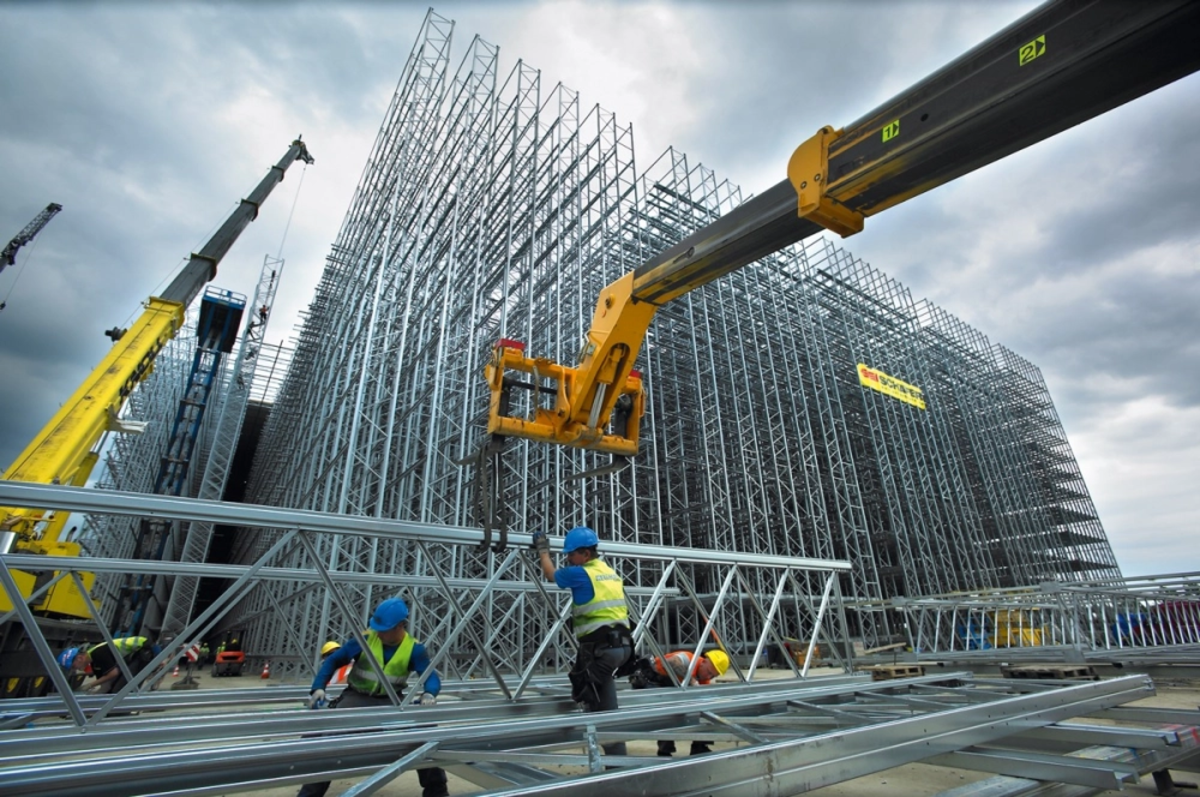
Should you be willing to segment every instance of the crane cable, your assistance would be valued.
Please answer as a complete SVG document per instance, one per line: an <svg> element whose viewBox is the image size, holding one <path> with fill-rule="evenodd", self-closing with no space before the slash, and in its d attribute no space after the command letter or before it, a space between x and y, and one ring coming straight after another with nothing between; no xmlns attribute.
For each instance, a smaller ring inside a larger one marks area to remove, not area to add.
<svg viewBox="0 0 1200 797"><path fill-rule="evenodd" d="M300 195L307 169L308 164L305 163L300 175L300 179L296 190L280 244L276 259L278 260L282 259L282 253L288 234L296 206Z"/></svg>
<svg viewBox="0 0 1200 797"><path fill-rule="evenodd" d="M300 178L279 248L277 259L281 259L282 250L286 240L307 169L307 162L302 169ZM187 262L189 258L183 257L172 272L163 277L150 295L154 296L158 295L159 289L171 279ZM228 216L228 213L212 225L207 233L202 235L193 251L207 241ZM140 311L139 309L133 309L120 326L128 326ZM236 209L242 200L239 199L231 204L231 209Z"/></svg>
<svg viewBox="0 0 1200 797"><path fill-rule="evenodd" d="M10 297L12 292L23 273L24 268L37 246L38 240L36 236L29 244L24 257L16 268L16 276L4 296L0 303L0 311L4 310Z"/></svg>

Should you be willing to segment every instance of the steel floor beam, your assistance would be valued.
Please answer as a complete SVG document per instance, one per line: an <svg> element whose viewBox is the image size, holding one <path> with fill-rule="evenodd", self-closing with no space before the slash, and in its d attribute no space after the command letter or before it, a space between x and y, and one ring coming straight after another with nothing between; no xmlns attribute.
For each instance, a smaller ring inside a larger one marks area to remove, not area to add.
<svg viewBox="0 0 1200 797"><path fill-rule="evenodd" d="M847 677L824 684L791 680L727 685L696 690L661 689L623 692L621 711L581 715L562 698L526 696L515 703L478 694L470 700L414 709L358 709L327 712L265 710L186 716L112 718L99 725L99 733L82 733L64 721L58 728L25 728L0 731L0 792L9 795L127 794L140 793L216 794L339 777L370 777L434 742L408 765L438 763L494 794L649 795L784 795L906 764L984 746L994 747L1005 739L1076 717L1104 711L1153 694L1152 682L1139 676L1034 689L1000 679L977 682L964 672L945 675L874 683ZM680 760L641 756L603 757L599 744L612 739L657 739L665 733L676 738L710 738L726 749ZM1149 734L1147 746L1161 748L1162 735ZM1108 768L1108 772L1128 772L1128 763Z"/></svg>

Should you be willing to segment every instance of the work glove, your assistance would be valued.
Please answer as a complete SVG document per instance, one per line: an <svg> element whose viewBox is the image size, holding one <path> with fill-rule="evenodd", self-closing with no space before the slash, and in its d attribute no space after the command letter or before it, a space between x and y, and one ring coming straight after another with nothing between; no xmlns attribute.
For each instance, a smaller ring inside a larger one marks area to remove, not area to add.
<svg viewBox="0 0 1200 797"><path fill-rule="evenodd" d="M321 689L315 689L310 694L308 704L310 709L318 709L324 707L327 703L325 690Z"/></svg>
<svg viewBox="0 0 1200 797"><path fill-rule="evenodd" d="M543 554L549 555L550 551L548 538L544 532L539 531L532 535L531 547L536 553L539 558Z"/></svg>
<svg viewBox="0 0 1200 797"><path fill-rule="evenodd" d="M437 700L436 695L425 691L418 699L418 703L423 706L431 706L436 704Z"/></svg>

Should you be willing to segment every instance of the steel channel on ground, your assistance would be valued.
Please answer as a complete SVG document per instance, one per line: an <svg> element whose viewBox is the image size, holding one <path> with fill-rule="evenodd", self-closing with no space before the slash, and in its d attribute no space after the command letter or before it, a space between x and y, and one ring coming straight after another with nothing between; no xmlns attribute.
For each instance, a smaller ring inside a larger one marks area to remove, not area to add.
<svg viewBox="0 0 1200 797"><path fill-rule="evenodd" d="M13 763L21 756L45 757L85 754L124 748L143 748L170 740L167 746L218 739L256 739L321 731L350 731L382 727L399 728L429 720L431 709L414 707L401 714L390 708L369 708L337 712L279 711L281 699L294 708L306 706L308 689L254 690L283 692L282 698L267 696L273 702L263 703L261 696L244 695L240 689L223 691L224 702L159 701L131 698L127 708L141 712L140 716L112 718L84 734L72 725L45 726L17 729L0 735L0 760ZM539 695L511 703L473 685L450 682L443 685L443 693L460 699L439 702L435 716L439 723L493 721L534 716L557 716L577 710L569 699L570 685L564 677L537 680ZM780 700L790 699L799 687L794 679L755 682L753 691L741 684L722 684L704 688L706 701L751 695L758 702L781 694ZM808 699L835 699L842 695L886 690L887 684L872 684L864 676L829 676L804 689ZM695 699L681 690L633 690L620 693L623 707L677 704L690 711ZM37 711L37 717L62 716L61 700L54 711L47 697ZM85 711L100 707L103 697L82 701ZM187 711L186 716L165 711ZM331 698L339 693L336 688L330 690Z"/></svg>
<svg viewBox="0 0 1200 797"><path fill-rule="evenodd" d="M345 711L359 721L339 734L332 717L298 709L283 738L266 741L251 727L244 738L228 714L225 737L186 743L189 723L176 724L175 751L131 744L90 754L63 750L59 756L0 769L0 791L6 794L119 794L172 791L184 794L207 794L335 776L367 775L430 742L440 744L432 758L496 794L782 794L842 780L978 745L1148 696L1154 689L1147 678L1134 676L1014 694L984 683L969 700L961 693L975 690L969 677L952 676L818 688L811 684L789 690L756 683L683 695L682 690L647 690L612 715L571 713L521 717L513 705L491 718L483 704L425 711L439 723L380 730L380 711ZM557 774L556 767L601 764L577 752L591 726L601 742L617 737L653 739L657 732L682 726L721 740L740 738L747 746L665 763L656 757L605 758L616 769L579 777ZM795 738L778 739L787 725L771 724L769 730L753 730L754 715L787 715L789 701L811 704L822 699L852 722L855 706L850 700L862 700L868 709L860 718L890 711L901 718L813 734L800 715ZM924 709L903 699L913 686L921 686ZM948 690L942 703L932 698L940 681ZM318 737L295 738L317 728L326 733ZM725 715L738 718L731 726L720 722ZM287 712L275 712L274 719L282 723ZM715 724L698 720L706 711Z"/></svg>

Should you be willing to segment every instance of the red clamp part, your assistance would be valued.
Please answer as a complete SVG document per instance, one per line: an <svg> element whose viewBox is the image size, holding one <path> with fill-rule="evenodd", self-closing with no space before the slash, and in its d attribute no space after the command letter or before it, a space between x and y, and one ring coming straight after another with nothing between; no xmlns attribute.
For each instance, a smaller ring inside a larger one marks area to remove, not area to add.
<svg viewBox="0 0 1200 797"><path fill-rule="evenodd" d="M523 353L526 348L526 344L522 342L506 338L500 338L497 343L497 347L508 348L515 349Z"/></svg>

